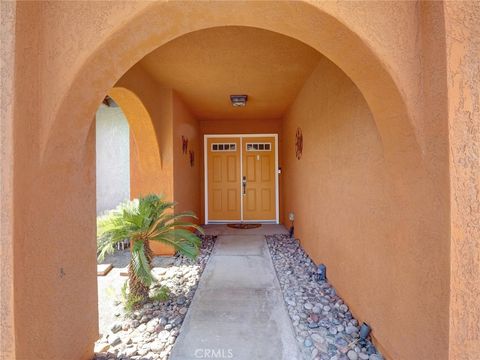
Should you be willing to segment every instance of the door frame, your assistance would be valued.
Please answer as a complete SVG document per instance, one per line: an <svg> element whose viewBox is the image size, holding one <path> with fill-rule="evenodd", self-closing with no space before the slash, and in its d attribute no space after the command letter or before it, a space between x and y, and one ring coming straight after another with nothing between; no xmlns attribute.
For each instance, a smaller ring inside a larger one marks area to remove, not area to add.
<svg viewBox="0 0 480 360"><path fill-rule="evenodd" d="M236 221L226 220L209 220L208 215L208 139L213 138L225 138L227 137L240 138L240 194L242 194L242 182L241 180L243 176L243 138L268 137L273 137L275 142L275 199L275 204L276 208L275 213L276 218L273 220L249 220L248 223L272 223L279 224L279 190L278 145L278 134L273 133L269 134L265 134L204 134L204 204L205 224L222 223L243 223L243 197L240 202L240 213L241 219Z"/></svg>

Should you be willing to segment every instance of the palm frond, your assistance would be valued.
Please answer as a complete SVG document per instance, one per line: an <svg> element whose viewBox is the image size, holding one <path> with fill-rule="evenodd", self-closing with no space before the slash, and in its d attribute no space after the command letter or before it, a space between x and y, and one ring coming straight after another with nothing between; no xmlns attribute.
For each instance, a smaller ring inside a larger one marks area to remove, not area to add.
<svg viewBox="0 0 480 360"><path fill-rule="evenodd" d="M198 256L199 252L199 248L201 243L201 239L193 233L187 230L183 229L174 229L166 233L163 233L151 239L174 247L176 251L189 258L194 259Z"/></svg>
<svg viewBox="0 0 480 360"><path fill-rule="evenodd" d="M172 246L175 250L188 257L194 259L198 256L201 239L190 230L204 234L203 228L187 220L197 218L193 212L184 212L178 213L174 212L175 203L166 201L160 195L150 194L144 197L122 203L116 208L104 216L97 218L97 252L99 259L103 259L106 254L114 252L115 244L126 239L130 239L132 246L130 267L132 271L130 278L130 283L136 289L129 289L134 292L138 291L138 295L145 296L145 289L148 296L148 288L155 280L152 274L150 263L151 255L147 254L148 241L157 241ZM141 284L145 286L137 286Z"/></svg>

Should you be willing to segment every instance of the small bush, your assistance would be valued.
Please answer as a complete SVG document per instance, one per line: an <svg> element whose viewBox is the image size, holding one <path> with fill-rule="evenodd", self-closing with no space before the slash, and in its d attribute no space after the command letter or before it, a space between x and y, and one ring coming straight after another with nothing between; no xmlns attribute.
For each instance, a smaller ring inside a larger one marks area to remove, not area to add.
<svg viewBox="0 0 480 360"><path fill-rule="evenodd" d="M159 288L155 289L153 295L151 296L151 300L156 301L163 302L167 301L170 297L170 289L166 286L162 286Z"/></svg>
<svg viewBox="0 0 480 360"><path fill-rule="evenodd" d="M125 309L128 314L137 308L138 308L141 303L143 302L143 298L140 296L136 296L128 291L128 286L126 281L125 283L122 287L121 291L122 297L122 301Z"/></svg>

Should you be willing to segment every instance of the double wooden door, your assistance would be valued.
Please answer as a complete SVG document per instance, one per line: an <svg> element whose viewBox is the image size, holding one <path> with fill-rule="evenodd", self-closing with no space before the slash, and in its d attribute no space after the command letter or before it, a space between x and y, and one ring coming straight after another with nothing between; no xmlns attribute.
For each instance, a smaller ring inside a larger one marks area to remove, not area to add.
<svg viewBox="0 0 480 360"><path fill-rule="evenodd" d="M245 135L239 136L212 137L207 135L205 139L206 145L206 157L207 161L206 168L206 216L207 222L245 222L254 221L258 222L277 221L277 188L276 165L276 135L254 136Z"/></svg>

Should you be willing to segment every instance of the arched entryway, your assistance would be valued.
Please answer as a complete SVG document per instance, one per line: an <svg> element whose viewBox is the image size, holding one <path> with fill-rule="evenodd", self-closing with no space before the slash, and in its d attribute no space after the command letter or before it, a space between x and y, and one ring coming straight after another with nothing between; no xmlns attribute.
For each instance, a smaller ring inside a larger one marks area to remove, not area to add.
<svg viewBox="0 0 480 360"><path fill-rule="evenodd" d="M425 249L419 243L422 233L431 234L434 224L427 219L420 225L417 220L434 207L428 205L433 196L413 127L410 112L398 87L386 64L372 48L352 30L327 13L308 3L278 3L273 9L270 3L153 3L126 22L91 54L87 58L75 75L59 105L52 113L53 123L45 132L44 145L41 150L41 161L35 173L42 191L32 194L31 203L44 205L28 209L32 224L26 235L39 244L47 238L52 249L42 261L50 263L37 273L46 286L34 284L31 290L34 294L45 291L47 295L34 305L45 317L32 320L28 313L16 317L16 327L26 329L17 335L17 353L28 358L34 350L42 357L60 356L71 359L90 351L88 347L96 338L96 319L83 313L95 314L95 274L84 272L86 268L94 268L95 207L94 194L95 177L93 155L92 117L98 105L107 92L125 72L147 54L169 41L192 31L218 26L237 25L261 28L289 36L307 44L324 55L339 67L358 87L371 110L382 141L388 178L396 195L395 208L403 210L398 212L396 233L388 240L391 245L400 243L397 254L391 258L397 268L403 257L405 271L398 270L398 280L407 283L420 271L435 272L435 265L424 267L417 262ZM20 288L16 294L19 308L29 308L33 301ZM26 271L18 278L26 284L34 283L35 274ZM74 247L81 239L92 238L92 242L80 249ZM82 103L82 110L71 114L71 103ZM34 260L37 255L34 251L24 253L26 261ZM41 347L39 338L45 333L50 334ZM68 274L75 282L63 281L62 273ZM447 328L441 328L441 339L445 334ZM423 306L428 309L431 298ZM115 59L115 66L111 67L111 59ZM61 320L71 318L68 324ZM390 324L385 330L393 330ZM423 232L416 233L420 226ZM414 290L422 286L417 283Z"/></svg>

